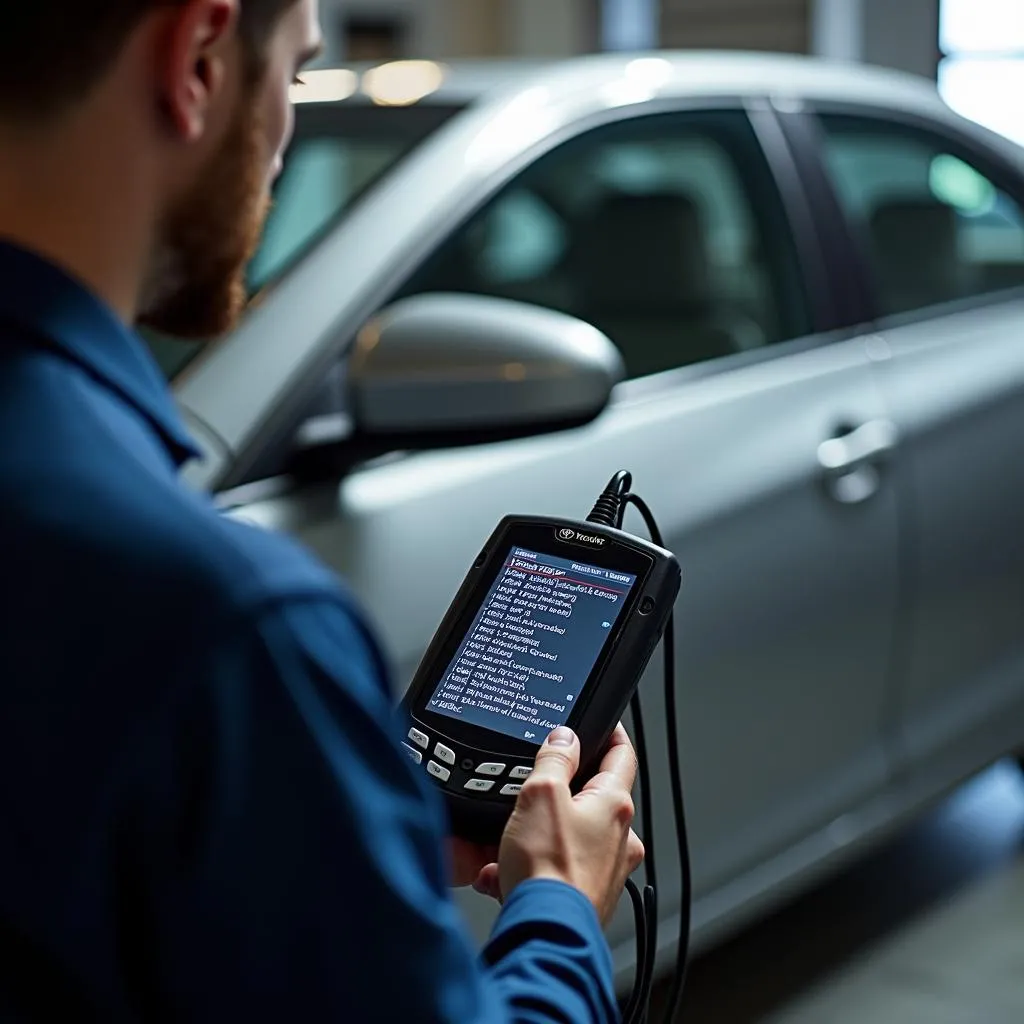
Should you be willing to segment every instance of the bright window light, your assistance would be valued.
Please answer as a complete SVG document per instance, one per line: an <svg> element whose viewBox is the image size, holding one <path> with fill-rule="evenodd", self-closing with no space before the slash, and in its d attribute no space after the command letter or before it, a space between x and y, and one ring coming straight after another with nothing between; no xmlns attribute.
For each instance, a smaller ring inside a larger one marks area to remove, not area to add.
<svg viewBox="0 0 1024 1024"><path fill-rule="evenodd" d="M300 76L300 81L291 86L290 98L293 103L337 102L350 98L358 89L358 78L353 71L346 69L324 69L307 71Z"/></svg>
<svg viewBox="0 0 1024 1024"><path fill-rule="evenodd" d="M417 103L440 88L445 78L445 69L437 62L420 60L403 60L382 64L365 73L363 80L363 90L375 104L386 106L408 106Z"/></svg>
<svg viewBox="0 0 1024 1024"><path fill-rule="evenodd" d="M1024 52L1024 4L1019 0L941 0L940 44L943 51L950 54L972 52L1004 53L1014 51Z"/></svg>
<svg viewBox="0 0 1024 1024"><path fill-rule="evenodd" d="M947 103L960 114L1024 145L1024 0L941 0L941 47L946 56L939 66L939 89Z"/></svg>
<svg viewBox="0 0 1024 1024"><path fill-rule="evenodd" d="M941 63L939 73L939 87L946 102L959 113L1024 145L1024 58L1018 60L950 57Z"/></svg>

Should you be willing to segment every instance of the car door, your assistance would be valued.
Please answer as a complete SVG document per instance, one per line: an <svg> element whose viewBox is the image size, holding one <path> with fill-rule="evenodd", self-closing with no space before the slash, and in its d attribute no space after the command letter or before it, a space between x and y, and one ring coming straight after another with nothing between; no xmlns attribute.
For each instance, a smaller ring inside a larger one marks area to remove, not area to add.
<svg viewBox="0 0 1024 1024"><path fill-rule="evenodd" d="M824 108L817 117L826 166L853 232L859 241L880 314L882 346L875 371L900 434L901 494L907 577L905 644L899 650L895 669L899 687L894 751L905 782L925 794L1024 744L1024 462L1019 455L1024 438L1024 180L1012 163L963 130L901 119L874 111Z"/></svg>
<svg viewBox="0 0 1024 1024"><path fill-rule="evenodd" d="M821 261L814 249L798 252L773 175L746 113L739 109L707 109L622 119L590 130L540 157L449 234L395 297L442 290L494 294L564 310L597 323L620 345L632 376L598 424L567 434L475 450L403 458L357 471L342 486L343 519L305 528L305 536L345 571L379 623L404 683L483 537L507 511L583 516L613 471L629 468L685 568L677 621L679 713L697 895L699 925L743 905L763 886L832 848L839 836L826 828L885 787L887 768L881 738L896 586L896 503L884 468L874 469L847 442L826 443L859 428L884 431L886 413L860 339L826 343L829 309L813 313L804 282ZM658 725L665 720L657 666L644 687L650 723L663 915L678 908L666 756ZM740 878L778 855L773 872ZM402 542L428 531L429 546Z"/></svg>

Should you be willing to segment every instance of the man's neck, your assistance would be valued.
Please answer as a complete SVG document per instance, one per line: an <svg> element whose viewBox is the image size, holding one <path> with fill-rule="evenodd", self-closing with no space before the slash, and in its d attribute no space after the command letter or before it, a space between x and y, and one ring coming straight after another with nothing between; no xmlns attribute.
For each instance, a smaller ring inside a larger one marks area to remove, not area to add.
<svg viewBox="0 0 1024 1024"><path fill-rule="evenodd" d="M148 256L143 199L128 162L118 165L121 156L100 137L91 138L86 125L82 129L49 134L11 130L0 126L0 151L5 155L0 163L0 238L34 251L78 279L128 324L134 320Z"/></svg>

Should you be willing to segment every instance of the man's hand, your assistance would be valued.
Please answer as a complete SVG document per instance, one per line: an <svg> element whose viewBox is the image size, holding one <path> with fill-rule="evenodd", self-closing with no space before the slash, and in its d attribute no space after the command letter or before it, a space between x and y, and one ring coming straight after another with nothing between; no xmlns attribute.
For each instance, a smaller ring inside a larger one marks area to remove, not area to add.
<svg viewBox="0 0 1024 1024"><path fill-rule="evenodd" d="M508 895L517 884L531 878L553 878L574 886L590 899L604 925L611 919L628 877L643 862L643 845L631 828L634 812L631 794L637 770L636 754L624 728L619 724L597 774L574 797L569 786L579 767L580 749L578 738L567 728L556 729L538 753L533 772L525 782L501 843L497 871L485 866L474 885L480 892Z"/></svg>
<svg viewBox="0 0 1024 1024"><path fill-rule="evenodd" d="M458 888L472 885L480 891L478 883L488 866L496 871L496 863L499 849L497 845L488 846L478 845L453 836L448 842L450 862L452 867L452 886Z"/></svg>

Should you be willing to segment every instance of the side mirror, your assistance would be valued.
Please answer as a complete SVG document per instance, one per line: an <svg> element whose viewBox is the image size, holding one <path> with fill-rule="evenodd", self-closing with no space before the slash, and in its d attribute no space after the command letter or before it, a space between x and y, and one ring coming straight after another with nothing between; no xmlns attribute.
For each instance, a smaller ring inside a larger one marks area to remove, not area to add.
<svg viewBox="0 0 1024 1024"><path fill-rule="evenodd" d="M591 422L605 409L614 386L624 377L624 364L616 347L595 328L573 317L518 302L460 294L432 294L405 299L381 312L361 331L348 367L347 383L352 423L356 436L392 449L417 449L483 443L570 428Z"/></svg>

